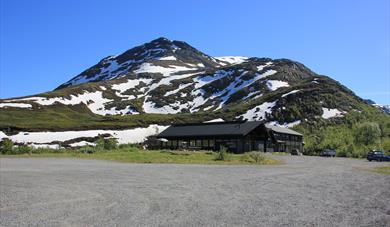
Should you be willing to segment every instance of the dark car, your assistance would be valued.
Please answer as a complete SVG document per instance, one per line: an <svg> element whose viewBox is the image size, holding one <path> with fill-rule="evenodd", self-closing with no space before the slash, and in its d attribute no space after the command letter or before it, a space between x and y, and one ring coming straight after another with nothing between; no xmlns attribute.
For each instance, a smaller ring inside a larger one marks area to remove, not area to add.
<svg viewBox="0 0 390 227"><path fill-rule="evenodd" d="M302 155L301 151L300 153L298 149L294 149L291 151L291 155L301 156Z"/></svg>
<svg viewBox="0 0 390 227"><path fill-rule="evenodd" d="M323 149L325 150L321 151L320 156L325 157L335 157L336 155L336 150L330 149Z"/></svg>
<svg viewBox="0 0 390 227"><path fill-rule="evenodd" d="M382 161L390 161L390 156L386 156L383 151L375 150L370 151L367 155L367 160L370 161L374 160L377 161L381 162Z"/></svg>

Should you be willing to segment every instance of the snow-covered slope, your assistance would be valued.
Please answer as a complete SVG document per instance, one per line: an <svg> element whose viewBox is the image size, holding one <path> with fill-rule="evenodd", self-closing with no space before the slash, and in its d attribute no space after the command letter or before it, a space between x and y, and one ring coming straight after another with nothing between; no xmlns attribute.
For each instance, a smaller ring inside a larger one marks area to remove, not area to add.
<svg viewBox="0 0 390 227"><path fill-rule="evenodd" d="M359 109L357 103L362 101L349 90L330 78L318 75L300 63L286 59L278 59L230 56L224 57L212 57L203 53L184 42L160 38L133 48L119 55L107 57L62 85L53 91L28 97L4 100L0 100L0 111L25 111L25 116L46 110L54 112L61 106L92 115L106 116L113 115L162 114L197 113L207 112L229 115L230 120L236 119L259 120L274 122L280 125L296 125L302 122L322 120L327 121L337 121L350 111Z"/></svg>

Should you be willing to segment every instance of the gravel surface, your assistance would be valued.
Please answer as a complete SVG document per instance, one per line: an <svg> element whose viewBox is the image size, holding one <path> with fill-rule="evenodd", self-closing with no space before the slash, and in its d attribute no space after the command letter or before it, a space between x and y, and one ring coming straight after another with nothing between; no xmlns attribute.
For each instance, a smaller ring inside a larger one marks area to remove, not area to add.
<svg viewBox="0 0 390 227"><path fill-rule="evenodd" d="M0 226L134 226L138 225L157 226L285 226L390 226L390 176L372 172L367 169L377 166L390 165L389 163L368 162L364 160L333 158L279 156L286 164L275 166L229 166L162 164L125 164L106 161L58 158L0 158Z"/></svg>

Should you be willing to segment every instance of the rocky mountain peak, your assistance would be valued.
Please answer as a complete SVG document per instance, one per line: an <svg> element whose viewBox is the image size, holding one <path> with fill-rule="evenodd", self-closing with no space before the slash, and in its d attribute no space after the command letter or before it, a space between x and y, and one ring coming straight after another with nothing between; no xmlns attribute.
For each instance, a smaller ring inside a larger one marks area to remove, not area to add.
<svg viewBox="0 0 390 227"><path fill-rule="evenodd" d="M135 74L140 71L144 72L144 68L158 67L167 68L182 68L185 72L187 68L188 70L202 69L213 69L230 63L212 57L205 54L186 43L181 41L173 41L163 37L161 37L142 45L132 48L117 56L111 55L101 60L95 65L84 71L67 82L59 86L56 90L62 88L74 86L90 82L94 82L115 79Z"/></svg>

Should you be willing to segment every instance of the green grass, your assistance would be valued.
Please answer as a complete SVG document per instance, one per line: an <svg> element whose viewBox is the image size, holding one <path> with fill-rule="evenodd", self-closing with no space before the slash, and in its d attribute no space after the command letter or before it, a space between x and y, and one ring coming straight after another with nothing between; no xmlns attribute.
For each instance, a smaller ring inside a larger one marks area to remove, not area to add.
<svg viewBox="0 0 390 227"><path fill-rule="evenodd" d="M272 155L279 156L286 156L290 155L290 153L284 152L272 152Z"/></svg>
<svg viewBox="0 0 390 227"><path fill-rule="evenodd" d="M228 154L228 158L223 161L215 161L216 153L208 151L181 151L159 150L142 150L134 147L132 148L98 151L91 154L87 154L76 150L62 150L58 152L46 149L35 152L33 151L29 154L5 155L0 155L0 157L12 157L16 158L21 157L55 157L62 158L67 157L89 159L108 160L129 163L165 163L188 164L216 164L239 165L243 164L247 165L256 164L264 164L269 165L282 163L281 162L267 157L263 160L257 163L253 160L247 158L242 154Z"/></svg>
<svg viewBox="0 0 390 227"><path fill-rule="evenodd" d="M373 169L373 171L379 173L383 174L390 175L390 166L384 166L380 167L377 167Z"/></svg>

